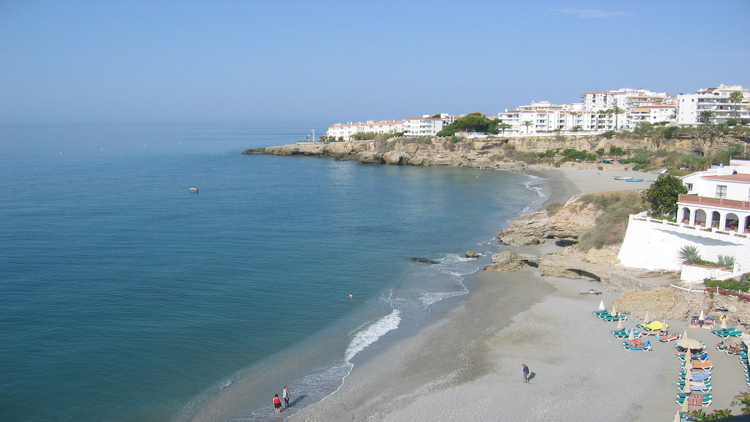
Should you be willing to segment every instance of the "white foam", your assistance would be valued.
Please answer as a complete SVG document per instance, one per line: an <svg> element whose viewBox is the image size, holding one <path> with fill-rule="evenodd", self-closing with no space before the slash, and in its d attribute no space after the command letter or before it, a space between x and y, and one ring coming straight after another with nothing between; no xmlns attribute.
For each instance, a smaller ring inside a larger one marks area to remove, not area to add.
<svg viewBox="0 0 750 422"><path fill-rule="evenodd" d="M391 313L370 325L366 328L356 332L346 351L345 356L346 362L349 362L354 356L388 332L395 329L399 326L401 320L400 313L396 308Z"/></svg>

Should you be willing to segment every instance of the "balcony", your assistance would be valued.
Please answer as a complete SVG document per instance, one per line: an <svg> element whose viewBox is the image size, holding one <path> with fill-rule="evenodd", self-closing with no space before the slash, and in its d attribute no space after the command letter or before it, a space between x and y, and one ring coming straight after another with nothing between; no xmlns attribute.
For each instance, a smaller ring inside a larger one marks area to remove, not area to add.
<svg viewBox="0 0 750 422"><path fill-rule="evenodd" d="M678 198L678 203L684 203L702 205L717 207L729 208L741 210L746 210L750 211L750 201L742 201L723 198L714 198L685 194L680 194Z"/></svg>

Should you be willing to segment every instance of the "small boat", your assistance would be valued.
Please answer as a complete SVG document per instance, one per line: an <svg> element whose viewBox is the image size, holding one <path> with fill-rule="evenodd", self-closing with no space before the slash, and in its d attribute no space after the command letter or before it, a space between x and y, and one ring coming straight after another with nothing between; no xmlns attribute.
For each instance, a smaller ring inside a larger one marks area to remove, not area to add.
<svg viewBox="0 0 750 422"><path fill-rule="evenodd" d="M628 181L632 179L633 179L633 177L627 176L616 176L615 175L614 180L624 180Z"/></svg>
<svg viewBox="0 0 750 422"><path fill-rule="evenodd" d="M627 179L626 182L641 182L645 179L634 179L630 178L632 179Z"/></svg>
<svg viewBox="0 0 750 422"><path fill-rule="evenodd" d="M198 193L198 188L189 188L189 191L192 193Z"/></svg>

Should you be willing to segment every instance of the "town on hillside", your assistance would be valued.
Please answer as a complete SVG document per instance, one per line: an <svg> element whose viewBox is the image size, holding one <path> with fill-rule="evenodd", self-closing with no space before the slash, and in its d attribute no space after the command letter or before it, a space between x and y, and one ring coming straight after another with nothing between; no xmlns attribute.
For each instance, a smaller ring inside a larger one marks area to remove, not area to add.
<svg viewBox="0 0 750 422"><path fill-rule="evenodd" d="M489 127L465 128L460 132L444 130L466 115L455 116L444 113L400 120L390 120L341 123L330 126L325 134L319 137L319 141L345 141L364 139L360 134L401 134L408 137L459 135L466 138L481 137L499 133L505 136L549 136L561 134L599 134L611 131L635 130L641 122L652 124L685 127L713 124L722 124L730 126L750 124L750 89L737 85L729 86L723 84L715 88L700 89L692 94L680 94L674 97L667 93L638 89L624 88L612 91L587 92L581 95L581 101L568 104L552 104L545 100L499 112L497 117L476 113L492 121Z"/></svg>

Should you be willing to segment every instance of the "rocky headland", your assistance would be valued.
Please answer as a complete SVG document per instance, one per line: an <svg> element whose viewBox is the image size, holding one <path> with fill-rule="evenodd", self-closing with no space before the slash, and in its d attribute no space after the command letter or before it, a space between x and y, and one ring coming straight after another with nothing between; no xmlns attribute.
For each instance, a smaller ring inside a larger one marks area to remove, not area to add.
<svg viewBox="0 0 750 422"><path fill-rule="evenodd" d="M534 155L553 151L558 154L568 149L593 153L599 150L609 151L613 146L628 151L642 150L655 151L660 149L668 151L690 152L699 149L703 151L723 148L736 140L729 137L706 140L690 137L665 140L634 136L620 136L582 135L570 136L557 135L551 136L507 137L497 136L480 138L436 137L397 137L384 140L364 140L337 142L306 142L277 146L270 146L245 150L243 154L267 154L272 155L329 157L338 160L356 160L365 164L413 165L418 166L442 165L505 169L524 169L534 160ZM564 164L583 168L619 171L630 169L631 165L592 163L577 163L573 161ZM557 158L550 157L550 163L560 159L559 154Z"/></svg>

